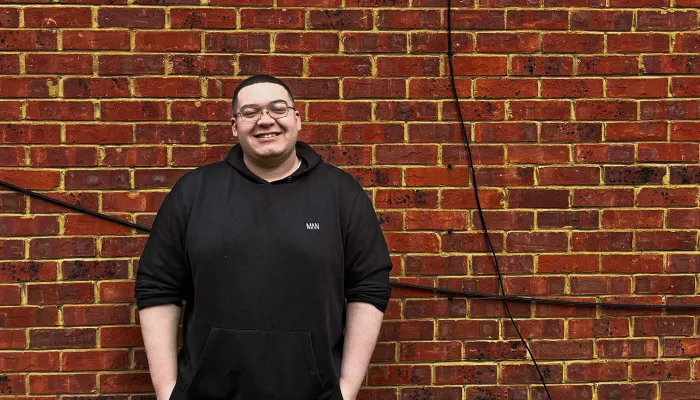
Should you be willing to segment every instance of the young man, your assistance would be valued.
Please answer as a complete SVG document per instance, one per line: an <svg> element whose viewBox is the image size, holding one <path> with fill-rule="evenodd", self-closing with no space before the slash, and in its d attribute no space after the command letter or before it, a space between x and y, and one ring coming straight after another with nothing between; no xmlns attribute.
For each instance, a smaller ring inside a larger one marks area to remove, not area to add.
<svg viewBox="0 0 700 400"><path fill-rule="evenodd" d="M265 74L244 79L233 94L232 133L240 142L231 149L224 161L191 170L178 180L161 205L139 263L135 285L135 295L151 375L158 400L205 399L256 400L355 400L374 349L391 292L388 278L391 265L388 250L369 197L351 175L325 163L313 149L297 139L302 123L289 88L281 81ZM177 354L177 330L183 298L187 300L184 312L183 348Z"/></svg>

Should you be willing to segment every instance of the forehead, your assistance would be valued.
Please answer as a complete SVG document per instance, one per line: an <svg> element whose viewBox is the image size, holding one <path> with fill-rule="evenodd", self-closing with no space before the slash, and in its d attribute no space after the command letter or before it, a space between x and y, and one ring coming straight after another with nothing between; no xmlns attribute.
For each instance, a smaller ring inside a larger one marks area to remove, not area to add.
<svg viewBox="0 0 700 400"><path fill-rule="evenodd" d="M249 104L265 105L272 101L280 99L286 100L290 104L291 100L285 88L278 84L265 82L266 83L259 83L245 87L238 92L238 105L243 106Z"/></svg>

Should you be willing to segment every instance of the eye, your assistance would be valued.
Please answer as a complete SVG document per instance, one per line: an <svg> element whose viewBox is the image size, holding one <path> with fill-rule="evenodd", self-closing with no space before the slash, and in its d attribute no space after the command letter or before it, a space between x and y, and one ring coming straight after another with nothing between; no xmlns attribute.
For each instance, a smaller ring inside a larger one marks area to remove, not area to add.
<svg viewBox="0 0 700 400"><path fill-rule="evenodd" d="M256 116L259 111L258 109L254 108L244 108L240 110L242 117L252 117Z"/></svg>
<svg viewBox="0 0 700 400"><path fill-rule="evenodd" d="M274 113L283 113L287 111L286 105L279 104L275 104L271 106L270 111Z"/></svg>

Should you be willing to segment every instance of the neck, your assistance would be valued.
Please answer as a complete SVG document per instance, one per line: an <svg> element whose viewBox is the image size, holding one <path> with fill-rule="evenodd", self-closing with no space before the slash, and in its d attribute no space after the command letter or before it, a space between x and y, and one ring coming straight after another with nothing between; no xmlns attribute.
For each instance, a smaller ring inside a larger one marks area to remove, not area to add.
<svg viewBox="0 0 700 400"><path fill-rule="evenodd" d="M281 162L275 163L266 163L261 160L251 160L244 152L243 157L244 163L249 170L261 178L269 182L285 178L293 173L297 168L299 160L294 149L289 157L288 157Z"/></svg>

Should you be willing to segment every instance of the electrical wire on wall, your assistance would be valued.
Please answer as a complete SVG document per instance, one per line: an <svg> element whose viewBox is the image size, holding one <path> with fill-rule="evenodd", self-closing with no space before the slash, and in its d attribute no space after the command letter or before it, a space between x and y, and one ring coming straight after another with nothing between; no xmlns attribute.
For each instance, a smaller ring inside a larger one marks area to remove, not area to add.
<svg viewBox="0 0 700 400"><path fill-rule="evenodd" d="M451 298L456 297L503 300L509 319L531 358L548 398L552 400L543 375L528 344L522 335L510 311L508 301L582 307L598 307L623 309L684 310L700 310L700 305L662 305L629 303L623 304L604 302L590 302L570 300L546 299L531 297L507 295L497 258L487 227L479 197L478 188L469 139L462 114L454 76L452 42L452 11L451 0L447 0L447 51L451 85L463 140L466 148L478 213L488 248L492 255L499 284L499 294L490 294L410 284L395 281L391 281L392 286L431 291L437 295L442 294ZM47 196L0 180L0 186L90 215L150 233L150 228L119 219Z"/></svg>

